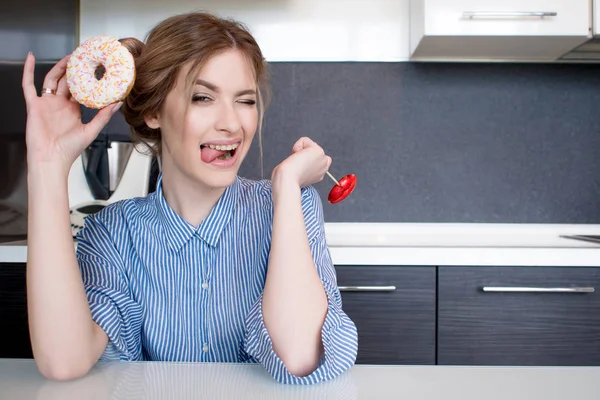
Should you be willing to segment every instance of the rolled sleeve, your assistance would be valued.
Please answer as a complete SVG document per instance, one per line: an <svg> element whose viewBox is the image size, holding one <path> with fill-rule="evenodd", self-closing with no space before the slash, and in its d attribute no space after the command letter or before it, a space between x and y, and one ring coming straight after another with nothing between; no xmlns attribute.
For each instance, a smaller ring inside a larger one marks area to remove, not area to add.
<svg viewBox="0 0 600 400"><path fill-rule="evenodd" d="M253 305L248 315L247 322L247 331L244 344L246 352L265 367L270 374L279 382L289 384L312 384L332 379L340 375L355 364L358 348L358 336L356 326L343 310L341 296L338 288L335 270L325 238L322 208L319 196L313 187L303 188L302 199L302 204L310 247L315 264L327 296L328 306L324 323L321 330L321 335L324 353L316 369L307 376L299 377L290 373L274 351L271 339L265 326L262 311L262 294Z"/></svg>
<svg viewBox="0 0 600 400"><path fill-rule="evenodd" d="M84 228L78 235L77 258L92 318L104 331L109 339L108 345L100 358L101 361L109 361L118 360L133 361L141 359L141 345L140 336L142 321L142 310L138 303L132 298L123 265L117 252L104 225L95 216L91 216L86 219L86 224Z"/></svg>

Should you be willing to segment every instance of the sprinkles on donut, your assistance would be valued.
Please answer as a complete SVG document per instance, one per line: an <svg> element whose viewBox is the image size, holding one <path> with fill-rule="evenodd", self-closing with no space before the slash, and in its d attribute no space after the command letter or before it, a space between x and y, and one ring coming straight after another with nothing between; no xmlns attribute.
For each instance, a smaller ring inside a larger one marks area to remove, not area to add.
<svg viewBox="0 0 600 400"><path fill-rule="evenodd" d="M135 78L135 63L132 54L115 38L110 36L91 37L74 50L68 62L66 72L67 84L73 98L81 104L89 108L99 109L116 102L121 101L128 95L132 88ZM100 66L104 67L104 74L100 79L96 79L96 71Z"/></svg>

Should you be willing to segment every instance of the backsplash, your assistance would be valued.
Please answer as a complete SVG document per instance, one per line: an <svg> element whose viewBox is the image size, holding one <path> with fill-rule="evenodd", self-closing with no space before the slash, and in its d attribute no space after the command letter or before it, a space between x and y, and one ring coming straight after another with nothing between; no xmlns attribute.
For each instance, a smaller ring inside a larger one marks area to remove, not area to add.
<svg viewBox="0 0 600 400"><path fill-rule="evenodd" d="M319 143L334 160L329 171L338 178L349 173L357 174L358 182L355 191L342 203L331 205L325 200L333 184L329 177L316 185L324 200L325 216L327 222L429 222L600 223L600 65L516 64L322 63L276 63L272 65L273 101L267 113L263 142L265 176L269 176L273 167L289 154L292 144L299 136L307 135ZM250 177L260 177L256 145L240 173Z"/></svg>
<svg viewBox="0 0 600 400"><path fill-rule="evenodd" d="M327 195L333 184L329 177L315 185L322 194L326 222L476 222L499 223L600 223L600 65L536 64L392 63L271 63L272 101L267 111L263 133L264 177L269 178L273 167L288 155L295 140L304 134L316 140L334 160L330 172L339 178L349 173L357 174L358 183L354 192L340 204L327 204ZM251 178L261 178L257 137L239 174ZM121 116L117 114L106 131L128 133Z"/></svg>

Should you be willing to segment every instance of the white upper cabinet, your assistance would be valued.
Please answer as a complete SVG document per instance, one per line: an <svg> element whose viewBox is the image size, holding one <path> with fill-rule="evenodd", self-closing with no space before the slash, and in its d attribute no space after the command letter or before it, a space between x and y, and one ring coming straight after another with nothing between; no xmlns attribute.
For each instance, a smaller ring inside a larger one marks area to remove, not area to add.
<svg viewBox="0 0 600 400"><path fill-rule="evenodd" d="M591 36L592 14L592 0L411 0L411 60L478 60L553 61L587 40Z"/></svg>

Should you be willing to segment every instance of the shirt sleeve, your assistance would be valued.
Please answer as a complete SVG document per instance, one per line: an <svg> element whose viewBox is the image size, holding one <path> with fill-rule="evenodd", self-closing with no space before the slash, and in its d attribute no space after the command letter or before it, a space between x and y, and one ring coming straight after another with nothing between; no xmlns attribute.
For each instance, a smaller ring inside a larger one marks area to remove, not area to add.
<svg viewBox="0 0 600 400"><path fill-rule="evenodd" d="M337 284L335 269L326 243L321 200L316 190L312 186L302 189L302 205L308 237L313 259L327 296L328 306L325 320L321 332L324 354L317 367L311 374L300 378L290 373L273 349L272 342L264 323L262 311L262 294L253 305L247 317L247 330L244 343L245 351L258 362L262 363L270 374L280 383L293 384L312 384L332 379L340 375L355 364L358 347L358 339L357 330L354 323L343 311L341 297Z"/></svg>
<svg viewBox="0 0 600 400"><path fill-rule="evenodd" d="M77 235L78 242L76 254L92 318L106 333L109 339L108 345L99 361L123 360L132 361L141 360L141 345L140 336L142 321L142 310L132 297L124 268L124 264L110 236L109 231L102 220L106 219L118 225L118 218L100 218L107 213L115 214L119 211L106 209L97 214L91 215L86 218L85 226Z"/></svg>

